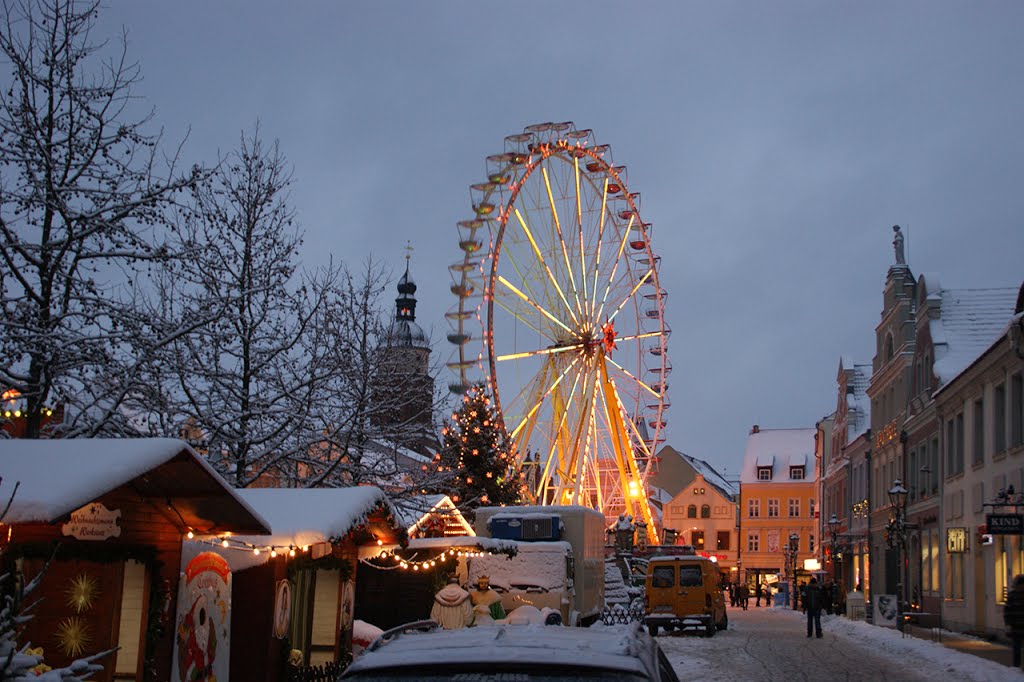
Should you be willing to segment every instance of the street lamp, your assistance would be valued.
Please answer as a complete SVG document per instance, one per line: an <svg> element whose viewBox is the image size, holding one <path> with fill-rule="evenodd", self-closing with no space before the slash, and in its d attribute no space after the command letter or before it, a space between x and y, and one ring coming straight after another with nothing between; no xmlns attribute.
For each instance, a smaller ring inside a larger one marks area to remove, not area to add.
<svg viewBox="0 0 1024 682"><path fill-rule="evenodd" d="M832 513L827 523L828 524L831 540L831 549L833 565L833 580L840 585L839 589L842 589L842 585L840 575L837 575L837 561L841 558L841 554L837 551L838 539L838 529L840 522L836 514Z"/></svg>
<svg viewBox="0 0 1024 682"><path fill-rule="evenodd" d="M908 492L900 479L895 479L888 493L893 515L887 527L889 547L896 549L898 566L897 575L897 626L902 632L903 628L903 615L902 611L903 593L903 546L905 541L906 527L906 503Z"/></svg>

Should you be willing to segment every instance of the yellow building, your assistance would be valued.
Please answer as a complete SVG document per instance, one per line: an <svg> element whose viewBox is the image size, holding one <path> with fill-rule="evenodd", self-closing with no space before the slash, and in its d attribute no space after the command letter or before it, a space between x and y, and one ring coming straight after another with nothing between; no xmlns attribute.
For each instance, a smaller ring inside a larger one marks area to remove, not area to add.
<svg viewBox="0 0 1024 682"><path fill-rule="evenodd" d="M740 545L738 561L740 577L753 589L756 585L767 583L775 589L780 582L791 585L794 577L800 585L810 577L804 562L817 557L820 538L815 536L817 524L817 471L815 455L815 428L761 430L756 424L750 432L740 476ZM789 558L788 545L795 549L794 558Z"/></svg>
<svg viewBox="0 0 1024 682"><path fill-rule="evenodd" d="M652 478L652 484L665 493L660 495L664 544L692 545L699 554L712 558L717 562L726 579L732 579L730 572L736 565L738 546L736 522L736 488L705 461L677 451L666 445L659 453L660 460L659 471Z"/></svg>

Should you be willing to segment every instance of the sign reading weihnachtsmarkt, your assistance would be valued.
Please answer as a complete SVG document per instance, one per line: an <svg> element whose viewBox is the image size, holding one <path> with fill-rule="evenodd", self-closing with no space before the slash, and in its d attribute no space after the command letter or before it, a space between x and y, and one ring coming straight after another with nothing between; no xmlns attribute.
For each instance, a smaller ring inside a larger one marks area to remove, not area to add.
<svg viewBox="0 0 1024 682"><path fill-rule="evenodd" d="M112 537L119 537L121 533L121 528L118 522L121 516L121 510L109 510L102 503L94 502L70 513L70 523L63 524L61 528L63 535L75 537L80 540L102 541Z"/></svg>
<svg viewBox="0 0 1024 682"><path fill-rule="evenodd" d="M986 515L987 528L986 533L992 535L1019 535L1024 534L1024 514L1002 513L994 513Z"/></svg>

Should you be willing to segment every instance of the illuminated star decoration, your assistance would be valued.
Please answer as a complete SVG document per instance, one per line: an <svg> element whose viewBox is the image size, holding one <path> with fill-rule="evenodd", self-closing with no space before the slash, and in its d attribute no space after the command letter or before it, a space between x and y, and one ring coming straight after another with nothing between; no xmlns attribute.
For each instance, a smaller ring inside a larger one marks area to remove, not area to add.
<svg viewBox="0 0 1024 682"><path fill-rule="evenodd" d="M57 629L57 639L63 653L68 656L73 657L81 655L91 645L91 635L87 622L82 618L74 616L61 621Z"/></svg>
<svg viewBox="0 0 1024 682"><path fill-rule="evenodd" d="M98 587L97 580L93 577L86 573L81 573L72 580L70 585L66 591L66 604L78 613L88 610L92 607L98 592Z"/></svg>

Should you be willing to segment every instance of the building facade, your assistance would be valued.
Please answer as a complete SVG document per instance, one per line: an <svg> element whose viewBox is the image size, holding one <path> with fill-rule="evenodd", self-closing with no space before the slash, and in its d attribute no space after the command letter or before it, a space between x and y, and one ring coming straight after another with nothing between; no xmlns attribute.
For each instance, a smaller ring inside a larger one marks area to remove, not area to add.
<svg viewBox="0 0 1024 682"><path fill-rule="evenodd" d="M740 480L740 545L739 568L740 578L752 586L765 583L789 582L795 577L802 582L807 576L803 570L804 560L817 557L820 538L817 521L818 484L816 458L816 428L762 430L756 424L749 433ZM795 564L787 565L785 548L795 535Z"/></svg>
<svg viewBox="0 0 1024 682"><path fill-rule="evenodd" d="M715 559L725 579L734 581L737 566L738 542L736 523L736 509L737 491L735 485L725 480L708 462L676 451L667 445L659 453L662 465L657 475L657 481L669 485L674 494L662 507L663 536L669 540L666 544L691 544L697 553Z"/></svg>
<svg viewBox="0 0 1024 682"><path fill-rule="evenodd" d="M1018 513L1024 510L1019 493L1024 488L1024 327L1024 285L1017 291L1010 289L981 289L942 292L947 337L960 343L939 356L932 369L942 384L934 394L935 417L941 426L940 449L943 468L942 493L942 534L945 552L941 565L943 626L953 629L990 634L1003 633L1002 609L1011 577L1024 571L1020 535L987 535L987 518L994 513ZM978 352L975 340L988 337L992 341ZM956 329L957 320L963 321L963 329Z"/></svg>
<svg viewBox="0 0 1024 682"><path fill-rule="evenodd" d="M864 528L854 529L854 505L861 502L863 487L855 484L854 469L863 467L863 453L855 444L862 442L868 427L870 416L866 390L871 374L871 366L859 365L847 358L841 358L837 374L838 393L831 434L831 447L821 461L822 499L821 511L822 563L843 593L848 592L859 583L862 572L854 559L857 552L863 553Z"/></svg>

